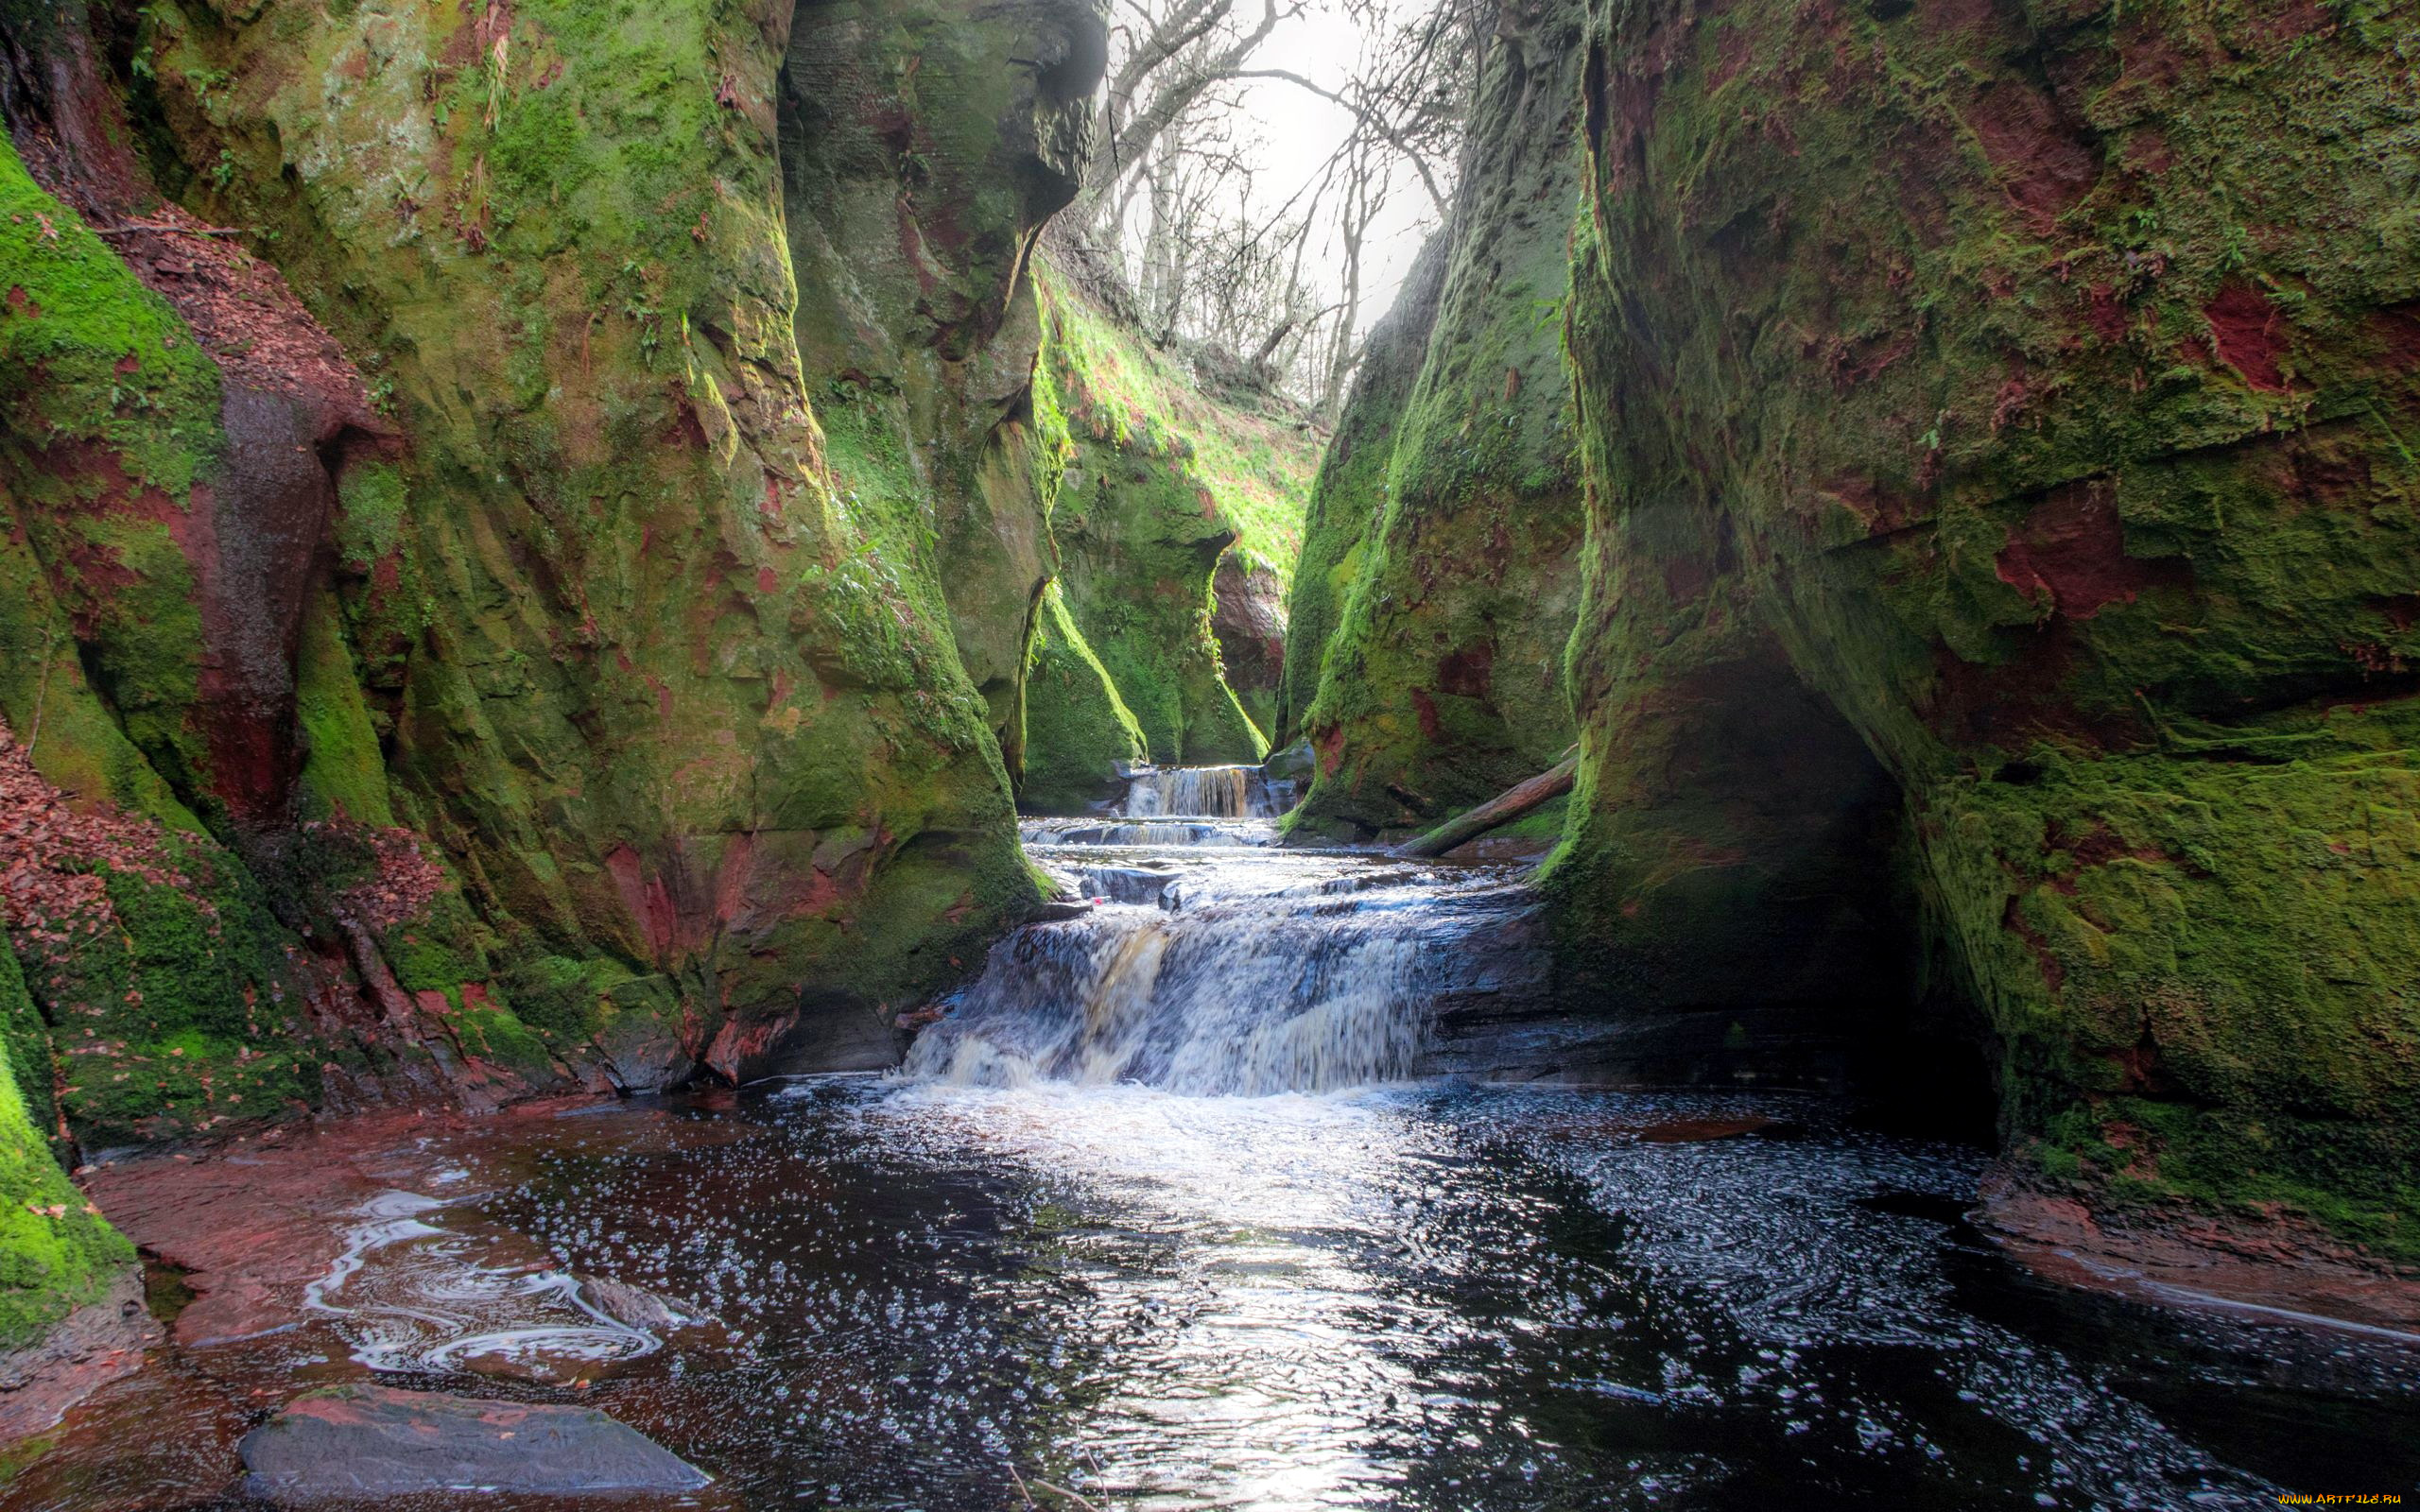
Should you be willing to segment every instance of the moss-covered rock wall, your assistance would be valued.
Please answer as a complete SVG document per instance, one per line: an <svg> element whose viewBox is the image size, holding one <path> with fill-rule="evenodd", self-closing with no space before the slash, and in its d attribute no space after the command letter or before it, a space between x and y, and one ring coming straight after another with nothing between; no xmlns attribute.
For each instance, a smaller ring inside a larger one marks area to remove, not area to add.
<svg viewBox="0 0 2420 1512"><path fill-rule="evenodd" d="M136 1253L73 1185L54 1157L41 1118L50 1108L47 1057L22 1057L18 1027L36 1016L12 953L0 939L0 1023L9 1026L9 1041L6 1066L0 1066L0 1354L33 1344L77 1309L95 1302L131 1267Z"/></svg>
<svg viewBox="0 0 2420 1512"><path fill-rule="evenodd" d="M891 1022L1039 896L1015 843L1010 785L1029 638L1051 560L1032 415L1031 237L1070 186L1102 46L1094 10L683 3L613 18L546 0L325 8L270 4L11 8L9 142L0 144L0 637L1 768L14 830L8 920L51 1057L37 1082L76 1141L115 1143L398 1095L490 1106L532 1092L890 1056Z"/></svg>
<svg viewBox="0 0 2420 1512"><path fill-rule="evenodd" d="M1382 369L1352 398L1356 406L1397 405L1392 420L1348 415L1345 433L1384 428L1384 458L1341 459L1324 481L1323 515L1368 520L1302 726L1320 757L1299 823L1359 834L1431 825L1556 764L1573 738L1562 662L1577 608L1582 506L1560 337L1571 215L1578 194L1581 6L1567 3L1506 13L1483 66L1456 200L1445 232L1444 267L1415 377L1400 390ZM1300 575L1298 594L1331 595L1338 564ZM1322 618L1323 608L1299 605L1297 617Z"/></svg>
<svg viewBox="0 0 2420 1512"><path fill-rule="evenodd" d="M1023 682L1043 587L1056 567L1045 515L1050 459L1036 435L1032 387L1040 328L1029 260L1043 222L1075 195L1087 140L1091 93L1106 59L1103 17L1083 0L1023 0L1008 5L812 0L798 7L778 87L783 190L798 288L796 330L809 397L821 421L841 516L881 547L921 619L946 626L959 661L980 695L1012 776L1021 765Z"/></svg>
<svg viewBox="0 0 2420 1512"><path fill-rule="evenodd" d="M1288 632L1279 683L1272 742L1290 746L1304 734L1304 720L1319 691L1322 670L1347 596L1365 560L1364 544L1385 506L1387 472L1410 391L1420 376L1451 251L1451 237L1440 232L1427 239L1387 313L1375 322L1366 339L1350 390L1313 482L1305 510L1302 545L1288 599Z"/></svg>
<svg viewBox="0 0 2420 1512"><path fill-rule="evenodd" d="M1584 753L1572 831L1548 877L1574 989L1610 1007L1676 1020L1715 1009L1702 1051L1718 1060L1736 1008L1790 1010L1737 1037L1741 1051L1840 1032L1880 999L1919 1030L1967 1003L1999 1086L2005 1137L2038 1174L2112 1201L2190 1199L2250 1212L2301 1212L2404 1260L2420 1256L2420 886L2419 674L2420 223L2412 213L2411 7L2382 3L1816 5L1651 0L1596 8L1585 55L1586 182L1568 330L1590 491L1588 596L1572 656Z"/></svg>
<svg viewBox="0 0 2420 1512"><path fill-rule="evenodd" d="M1028 759L1020 799L1032 809L1067 809L1105 795L1115 763L1132 761L1130 726L1149 761L1163 765L1257 762L1269 747L1230 677L1219 617L1246 664L1265 669L1253 692L1267 696L1272 640L1284 635L1270 607L1299 549L1302 512L1319 440L1305 420L1273 400L1220 400L1204 393L1173 354L1155 352L1066 275L1045 268L1045 331L1037 401L1051 493L1049 530L1058 554L1063 621L1045 627L1028 715ZM1234 603L1221 607L1216 583L1234 584Z"/></svg>

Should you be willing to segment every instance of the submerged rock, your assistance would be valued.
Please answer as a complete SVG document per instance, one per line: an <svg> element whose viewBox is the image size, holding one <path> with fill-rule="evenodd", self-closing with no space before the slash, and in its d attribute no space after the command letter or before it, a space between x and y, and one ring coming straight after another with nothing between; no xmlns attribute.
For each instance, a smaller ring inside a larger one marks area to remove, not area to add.
<svg viewBox="0 0 2420 1512"><path fill-rule="evenodd" d="M303 1395L239 1445L249 1493L283 1503L455 1490L548 1495L645 1491L692 1491L709 1486L713 1479L636 1431L592 1408L483 1400L364 1384L340 1386Z"/></svg>
<svg viewBox="0 0 2420 1512"><path fill-rule="evenodd" d="M1142 903L1159 902L1181 874L1173 868L1150 866L1085 868L1080 874L1090 896L1120 903Z"/></svg>
<svg viewBox="0 0 2420 1512"><path fill-rule="evenodd" d="M22 1347L0 1350L0 1442L14 1441L52 1427L67 1410L101 1385L141 1367L146 1349L161 1341L164 1331L145 1308L143 1274L131 1265L122 1267L95 1299L76 1309L47 1333Z"/></svg>

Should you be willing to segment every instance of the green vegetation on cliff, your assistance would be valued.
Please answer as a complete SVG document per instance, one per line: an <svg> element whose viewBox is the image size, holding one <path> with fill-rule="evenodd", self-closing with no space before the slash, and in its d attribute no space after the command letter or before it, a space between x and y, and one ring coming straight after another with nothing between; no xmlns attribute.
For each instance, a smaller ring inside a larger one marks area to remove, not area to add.
<svg viewBox="0 0 2420 1512"><path fill-rule="evenodd" d="M1028 710L1028 731L1047 730L1050 744L1029 747L1022 799L1034 808L1066 808L1099 795L1110 765L1127 756L1128 725L1137 728L1150 760L1164 765L1258 761L1268 747L1228 679L1215 625L1213 578L1231 553L1282 585L1299 548L1303 502L1317 443L1305 422L1273 403L1255 410L1208 398L1168 355L1153 351L1063 276L1044 268L1045 329L1036 395L1037 422L1057 469L1049 525L1059 555L1062 619L1046 620ZM1096 665L1108 681L1104 689L1084 674Z"/></svg>
<svg viewBox="0 0 2420 1512"><path fill-rule="evenodd" d="M17 582L4 608L7 713L31 730L39 705L59 717L51 731L53 767L88 791L175 822L194 822L168 790L197 795L210 766L193 722L204 647L181 534L189 531L197 485L209 482L221 456L218 373L190 330L162 298L144 286L80 215L35 183L12 144L0 139L0 503L9 512L3 550L26 554L3 571ZM114 717L89 718L78 662L91 668Z"/></svg>
<svg viewBox="0 0 2420 1512"><path fill-rule="evenodd" d="M1567 286L1569 218L1577 200L1581 7L1553 6L1500 29L1478 83L1456 204L1441 233L1443 267L1413 278L1388 330L1375 336L1320 484L1318 561L1297 583L1293 622L1326 633L1316 680L1295 675L1317 691L1293 717L1320 753L1316 777L1296 823L1356 835L1429 826L1556 764L1573 737L1562 664L1577 609L1582 506L1558 321Z"/></svg>
<svg viewBox="0 0 2420 1512"><path fill-rule="evenodd" d="M1547 878L1575 989L1649 1015L1760 1002L1796 1034L1980 1040L1998 1085L2005 1137L2044 1172L2102 1200L2190 1199L2247 1212L2298 1211L2403 1260L2420 1258L2420 1071L2409 959L2420 935L2415 769L2420 499L2420 245L2409 201L2408 19L2382 6L1830 8L1660 1L1598 9L1587 53L1587 180L1568 330L1592 498L1588 597L1572 654L1584 754L1569 835ZM1808 970L1820 961L1931 963L1907 985Z"/></svg>
<svg viewBox="0 0 2420 1512"><path fill-rule="evenodd" d="M17 1027L35 1014L12 954L0 938L0 1022L9 1028L9 1063L0 1069L0 1349L30 1345L75 1309L95 1300L135 1258L134 1248L95 1212L66 1177L29 1113L30 1099L20 1091L29 1080L29 1069L19 1057ZM35 1088L43 1105L47 1105L48 1088Z"/></svg>
<svg viewBox="0 0 2420 1512"><path fill-rule="evenodd" d="M791 20L774 102L789 257L797 286L793 327L810 398L822 422L841 516L894 566L920 618L945 630L1012 776L1020 769L1024 681L1040 593L1053 568L1046 516L1049 469L1031 412L1039 317L1029 266L1034 233L1076 191L1102 37L1102 18L1085 0L885 0L801 6Z"/></svg>
<svg viewBox="0 0 2420 1512"><path fill-rule="evenodd" d="M664 1040L794 1011L804 988L843 1015L911 999L1034 894L1012 842L1005 769L945 622L942 565L915 522L940 486L903 460L918 440L876 434L834 387L809 387L783 174L812 175L811 150L785 163L783 69L821 56L781 46L791 28L726 6L674 7L600 26L579 6L404 7L375 28L276 2L233 20L203 7L151 6L132 44L155 160L202 212L268 231L264 244L359 366L402 444L348 448L337 469L336 615L309 606L300 627L301 803L441 839L467 902L438 970L405 989L459 996L485 974L549 960L589 961L678 984L650 1002ZM932 129L973 152L990 94L937 116ZM833 405L840 471L834 491L815 406ZM515 1045L518 1024L499 1021L478 1042ZM818 320L836 313L828 284L809 291ZM1016 39L969 35L987 59ZM883 454L903 484L886 497ZM977 256L969 278L1002 277Z"/></svg>
<svg viewBox="0 0 2420 1512"><path fill-rule="evenodd" d="M1306 507L1303 545L1288 599L1288 628L1272 739L1288 745L1304 734L1304 720L1317 695L1329 644L1364 558L1364 543L1384 507L1394 441L1412 387L1422 369L1452 246L1442 233L1426 242L1388 312L1373 327L1334 434L1320 462Z"/></svg>
<svg viewBox="0 0 2420 1512"><path fill-rule="evenodd" d="M1019 802L1041 813L1076 813L1112 790L1119 770L1145 763L1148 748L1140 726L1067 610L1058 583L1047 588L1028 680L1025 778L1019 788Z"/></svg>

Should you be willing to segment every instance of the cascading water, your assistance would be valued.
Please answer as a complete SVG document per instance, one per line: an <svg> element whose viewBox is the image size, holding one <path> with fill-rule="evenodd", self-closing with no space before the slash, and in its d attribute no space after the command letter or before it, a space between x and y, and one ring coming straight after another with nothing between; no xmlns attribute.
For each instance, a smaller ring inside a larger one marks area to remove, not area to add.
<svg viewBox="0 0 2420 1512"><path fill-rule="evenodd" d="M1032 855L1098 903L1011 936L892 1079L828 1075L534 1116L390 1124L356 1148L251 1146L229 1164L311 1163L268 1189L290 1233L297 1207L328 1202L326 1261L286 1326L172 1350L70 1420L64 1444L0 1484L0 1512L168 1512L225 1504L249 1424L304 1383L381 1381L456 1394L598 1405L718 1480L708 1496L636 1506L963 1512L1050 1504L1303 1512L1641 1506L1715 1512L1754 1505L2273 1508L2300 1488L2420 1482L2420 1346L2409 1333L2307 1334L2258 1314L2182 1316L2043 1285L1965 1227L1985 1157L1853 1128L1817 1099L1765 1093L1649 1094L1460 1080L1346 1089L1448 1069L1565 1075L1576 1061L1539 1003L1532 899L1512 871L1270 846L1266 817L1168 815L1033 824ZM233 1278L214 1265L203 1298L289 1286L291 1261L245 1232ZM156 1162L155 1209L183 1212L195 1166ZM398 1508L469 1505L450 1480Z"/></svg>
<svg viewBox="0 0 2420 1512"><path fill-rule="evenodd" d="M1272 817L1276 815L1268 786L1258 767L1225 765L1199 767L1149 768L1132 777L1120 815L1132 817L1180 816L1218 818Z"/></svg>
<svg viewBox="0 0 2420 1512"><path fill-rule="evenodd" d="M1141 822L1029 821L1024 833L1035 859L1070 879L1097 905L1081 918L1030 926L996 946L982 975L914 1045L903 1073L911 1079L990 1086L1138 1082L1193 1095L1318 1091L1404 1078L1417 1070L1441 1006L1530 987L1530 898L1507 871L1455 868L1412 868L1363 852L1260 850L1275 834L1256 769L1231 766L1149 771L1133 780L1126 813L1157 816Z"/></svg>

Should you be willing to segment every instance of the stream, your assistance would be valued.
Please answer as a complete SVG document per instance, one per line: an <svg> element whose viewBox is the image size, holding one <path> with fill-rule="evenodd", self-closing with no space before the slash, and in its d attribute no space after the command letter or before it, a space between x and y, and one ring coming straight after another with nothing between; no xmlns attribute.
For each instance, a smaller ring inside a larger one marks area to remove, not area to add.
<svg viewBox="0 0 2420 1512"><path fill-rule="evenodd" d="M398 1385L599 1405L717 1477L707 1493L648 1503L769 1508L1682 1508L2274 1507L2280 1493L2420 1489L2420 1352L2394 1339L2152 1305L2039 1280L1967 1225L1985 1152L1868 1132L1827 1100L1773 1094L1618 1093L1457 1077L1439 1011L1523 989L1530 902L1515 868L1400 863L1375 851L1280 849L1256 772L1147 773L1117 816L1026 823L1030 852L1097 903L1006 939L893 1074L799 1078L403 1140L388 1187L348 1212L340 1260L310 1286L301 1327L200 1350L105 1397L61 1452L8 1488L9 1507L239 1507L224 1447L242 1423L305 1383L373 1372ZM389 1505L493 1505L452 1492Z"/></svg>

